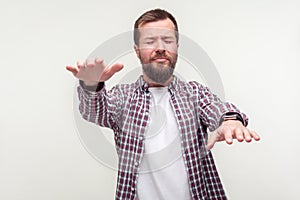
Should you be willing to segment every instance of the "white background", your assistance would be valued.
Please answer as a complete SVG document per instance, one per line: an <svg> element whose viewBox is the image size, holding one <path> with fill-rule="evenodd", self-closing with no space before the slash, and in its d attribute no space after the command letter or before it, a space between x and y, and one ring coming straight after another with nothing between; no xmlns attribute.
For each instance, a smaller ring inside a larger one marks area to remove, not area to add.
<svg viewBox="0 0 300 200"><path fill-rule="evenodd" d="M296 200L300 197L299 182L299 144L300 134L298 127L299 122L300 82L298 77L300 60L300 2L289 0L252 0L174 1L155 0L150 2L134 1L107 1L91 0L79 1L63 0L41 1L36 0L0 2L0 53L1 57L0 90L0 200L81 200L114 199L116 176L114 171L102 165L89 155L80 142L76 129L73 112L73 98L75 79L64 69L67 64L75 64L77 60L82 60L101 43L115 35L132 29L135 19L148 9L159 7L164 8L174 14L178 21L180 32L198 43L208 54L215 64L221 76L225 90L226 99L237 105L251 117L249 127L256 130L262 137L261 142L250 144L235 144L230 147L221 142L213 149L217 165L229 198L233 200Z"/></svg>

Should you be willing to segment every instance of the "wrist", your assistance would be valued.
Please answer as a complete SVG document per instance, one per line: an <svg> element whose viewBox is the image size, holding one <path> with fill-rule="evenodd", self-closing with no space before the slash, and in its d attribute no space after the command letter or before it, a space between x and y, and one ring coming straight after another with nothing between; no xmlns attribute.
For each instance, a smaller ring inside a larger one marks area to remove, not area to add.
<svg viewBox="0 0 300 200"><path fill-rule="evenodd" d="M240 121L244 126L246 125L243 118L242 117L239 113L231 112L227 112L229 113L225 113L221 118L219 124L220 126L223 122L231 120Z"/></svg>
<svg viewBox="0 0 300 200"><path fill-rule="evenodd" d="M97 86L99 82L91 81L83 81L84 85L89 87L92 86Z"/></svg>
<svg viewBox="0 0 300 200"><path fill-rule="evenodd" d="M97 92L101 90L104 86L104 82L96 82L96 84L94 83L92 84L91 82L91 85L87 85L87 83L85 81L79 80L79 83L81 87L89 91L93 91Z"/></svg>

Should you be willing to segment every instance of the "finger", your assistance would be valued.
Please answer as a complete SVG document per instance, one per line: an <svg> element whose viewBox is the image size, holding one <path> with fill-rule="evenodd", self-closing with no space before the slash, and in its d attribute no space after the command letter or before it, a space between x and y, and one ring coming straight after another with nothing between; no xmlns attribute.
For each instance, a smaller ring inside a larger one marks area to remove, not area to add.
<svg viewBox="0 0 300 200"><path fill-rule="evenodd" d="M233 131L235 132L235 137L239 142L243 142L244 141L244 137L243 130L239 128L237 128Z"/></svg>
<svg viewBox="0 0 300 200"><path fill-rule="evenodd" d="M207 141L206 148L206 150L208 150L212 149L217 141L218 141L217 134L216 132L212 132L209 137Z"/></svg>
<svg viewBox="0 0 300 200"><path fill-rule="evenodd" d="M103 63L103 59L96 57L95 60L95 64L102 64Z"/></svg>
<svg viewBox="0 0 300 200"><path fill-rule="evenodd" d="M224 135L225 140L227 144L232 144L233 142L233 132L229 130L225 132Z"/></svg>
<svg viewBox="0 0 300 200"><path fill-rule="evenodd" d="M124 65L119 63L117 63L113 65L110 67L110 70L114 73L118 72L123 69Z"/></svg>
<svg viewBox="0 0 300 200"><path fill-rule="evenodd" d="M91 68L95 66L95 61L90 59L87 59L85 63L87 67L90 67Z"/></svg>
<svg viewBox="0 0 300 200"><path fill-rule="evenodd" d="M246 142L251 142L252 141L252 137L249 130L246 128L245 128L243 132L244 136Z"/></svg>
<svg viewBox="0 0 300 200"><path fill-rule="evenodd" d="M105 81L107 80L117 72L124 68L123 64L117 63L105 69L102 76L101 77L101 81Z"/></svg>
<svg viewBox="0 0 300 200"><path fill-rule="evenodd" d="M205 148L207 149L205 150L211 150L214 146L216 142L212 142L214 143L208 143Z"/></svg>
<svg viewBox="0 0 300 200"><path fill-rule="evenodd" d="M74 76L76 76L78 72L78 68L76 67L70 66L66 66L66 69L71 72L72 72Z"/></svg>
<svg viewBox="0 0 300 200"><path fill-rule="evenodd" d="M254 140L259 141L260 140L260 136L254 131L250 130L250 134L253 139L254 137Z"/></svg>
<svg viewBox="0 0 300 200"><path fill-rule="evenodd" d="M81 61L77 61L77 65L78 69L84 68L85 67L85 63Z"/></svg>

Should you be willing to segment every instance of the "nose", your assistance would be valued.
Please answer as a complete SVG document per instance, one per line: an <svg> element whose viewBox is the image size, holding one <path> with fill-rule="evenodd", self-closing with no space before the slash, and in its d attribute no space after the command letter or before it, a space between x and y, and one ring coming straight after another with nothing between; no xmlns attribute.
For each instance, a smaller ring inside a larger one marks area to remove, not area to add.
<svg viewBox="0 0 300 200"><path fill-rule="evenodd" d="M164 53L166 50L164 43L162 40L158 40L157 43L157 45L155 51L158 53Z"/></svg>

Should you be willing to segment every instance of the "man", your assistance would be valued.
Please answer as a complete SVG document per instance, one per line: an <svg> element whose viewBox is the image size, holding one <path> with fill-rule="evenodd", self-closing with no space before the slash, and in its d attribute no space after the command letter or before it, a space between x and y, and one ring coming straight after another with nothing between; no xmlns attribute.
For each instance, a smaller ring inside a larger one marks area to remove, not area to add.
<svg viewBox="0 0 300 200"><path fill-rule="evenodd" d="M67 70L71 71L76 78L80 79L80 85L78 89L80 104L80 111L84 119L102 126L111 128L114 132L116 148L119 160L116 199L138 199L142 200L155 199L227 199L215 166L211 151L205 151L211 149L217 141L225 141L230 145L234 140L250 142L252 139L259 140L259 136L253 131L246 128L248 121L246 115L242 113L231 103L223 102L206 87L196 82L183 82L173 75L177 57L179 35L176 21L172 15L166 11L158 9L145 12L135 23L134 39L135 43L134 48L137 56L141 61L143 74L135 83L118 85L110 90L106 90L104 82L123 68L122 64L115 64L111 66L106 66L101 58L84 62L78 62L76 67L67 66ZM169 155L161 153L172 144L173 152L179 152L179 157L166 165L161 165L161 158L168 159ZM207 129L213 131L207 141ZM160 122L164 120L162 126L157 129L156 124ZM150 153L160 156L151 159ZM161 109L166 117L161 117Z"/></svg>

